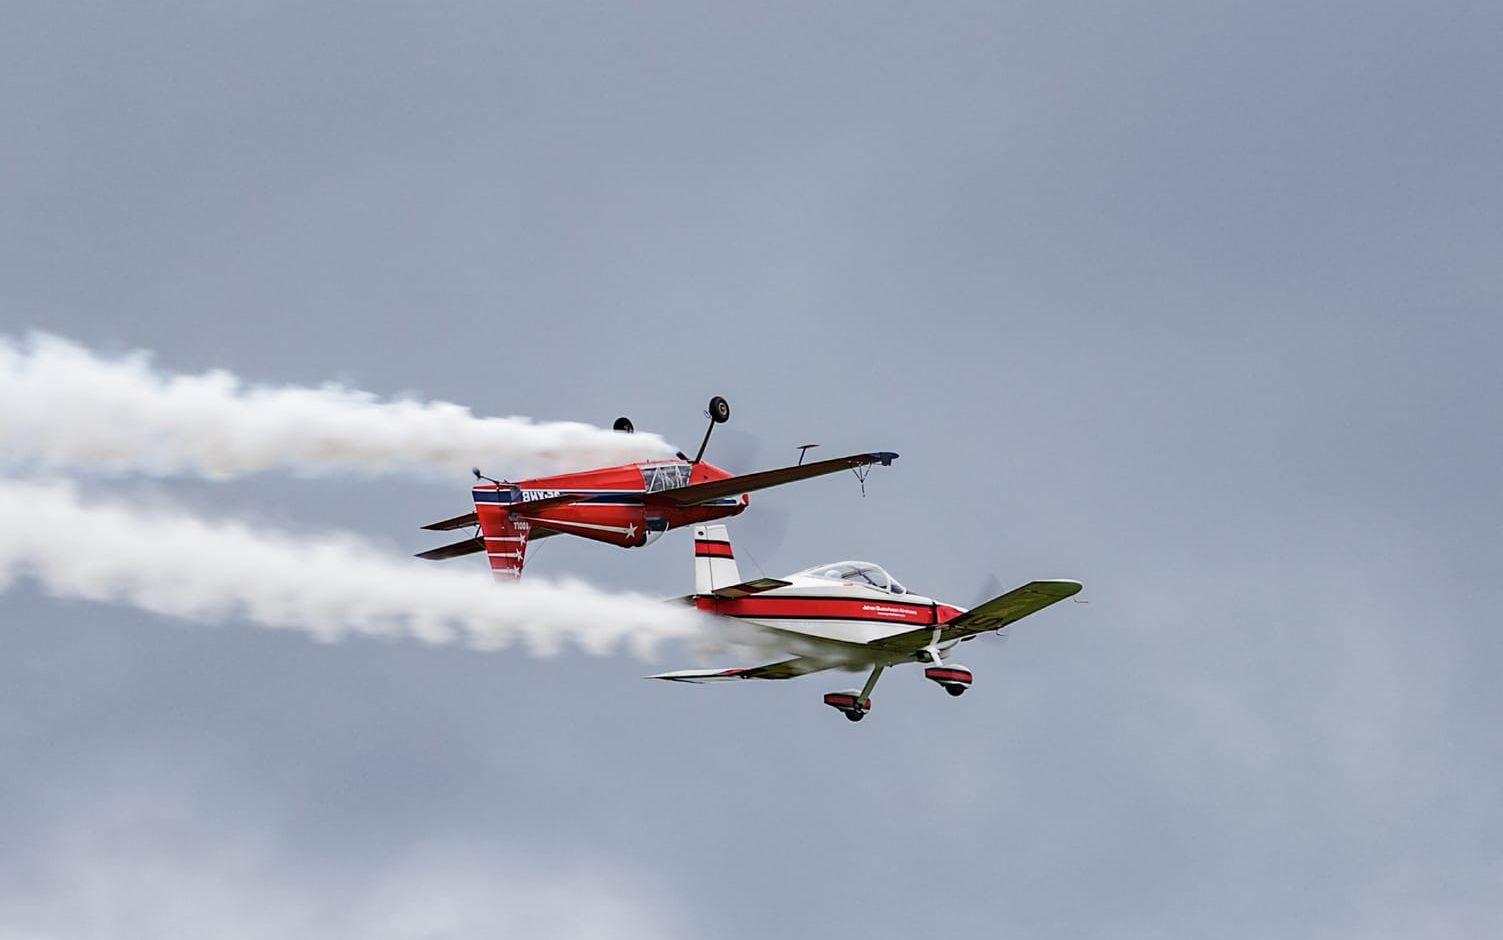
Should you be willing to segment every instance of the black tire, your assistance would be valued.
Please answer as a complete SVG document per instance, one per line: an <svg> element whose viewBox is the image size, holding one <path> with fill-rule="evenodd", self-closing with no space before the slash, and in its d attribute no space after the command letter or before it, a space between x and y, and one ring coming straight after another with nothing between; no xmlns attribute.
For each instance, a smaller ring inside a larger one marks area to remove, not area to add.
<svg viewBox="0 0 1503 940"><path fill-rule="evenodd" d="M623 416L616 419L613 425L613 430L629 434L634 433L634 426L629 418Z"/></svg>
<svg viewBox="0 0 1503 940"><path fill-rule="evenodd" d="M724 423L728 421L730 416L730 408L726 399L720 396L715 396L710 400L708 409L711 419L716 423Z"/></svg>
<svg viewBox="0 0 1503 940"><path fill-rule="evenodd" d="M854 722L859 722L865 717L865 713L857 710L851 710L844 712L848 720Z"/></svg>
<svg viewBox="0 0 1503 940"><path fill-rule="evenodd" d="M949 695L957 697L963 694L966 690L966 686L956 685L951 685L944 687L949 694Z"/></svg>

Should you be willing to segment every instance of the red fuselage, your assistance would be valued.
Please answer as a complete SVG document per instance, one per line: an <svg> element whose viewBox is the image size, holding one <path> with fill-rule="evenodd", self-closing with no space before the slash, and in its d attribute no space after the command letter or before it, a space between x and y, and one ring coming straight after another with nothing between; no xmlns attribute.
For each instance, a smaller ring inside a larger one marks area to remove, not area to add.
<svg viewBox="0 0 1503 940"><path fill-rule="evenodd" d="M728 479L734 475L707 462L692 463L683 459L639 463L500 484L488 483L473 487L476 508L483 518L499 508L515 519L527 521L535 539L542 530L577 536L624 547L644 546L667 530L738 515L749 505L749 496L743 493L692 506L677 506L653 500L653 494L680 487ZM567 496L579 497L571 502L559 500ZM554 502L534 508L529 503Z"/></svg>

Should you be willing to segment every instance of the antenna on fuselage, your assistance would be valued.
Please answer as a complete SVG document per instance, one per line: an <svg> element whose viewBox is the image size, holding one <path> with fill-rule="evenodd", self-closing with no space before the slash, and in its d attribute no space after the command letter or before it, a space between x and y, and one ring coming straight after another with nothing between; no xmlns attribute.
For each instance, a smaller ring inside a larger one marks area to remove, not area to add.
<svg viewBox="0 0 1503 940"><path fill-rule="evenodd" d="M797 465L801 465L806 455L807 450L820 446L818 443L807 443L796 447L800 454Z"/></svg>
<svg viewBox="0 0 1503 940"><path fill-rule="evenodd" d="M691 462L695 464L701 462L715 425L729 420L730 410L727 400L720 396L715 396L710 399L709 405L705 413L710 422L697 453Z"/></svg>

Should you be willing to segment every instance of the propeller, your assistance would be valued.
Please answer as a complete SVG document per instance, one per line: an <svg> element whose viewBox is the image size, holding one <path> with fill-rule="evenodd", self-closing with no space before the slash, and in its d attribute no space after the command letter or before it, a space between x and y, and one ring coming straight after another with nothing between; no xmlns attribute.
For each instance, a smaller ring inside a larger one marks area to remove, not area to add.
<svg viewBox="0 0 1503 940"><path fill-rule="evenodd" d="M710 461L733 473L742 474L764 469L760 462L763 442L756 435L739 429L723 428L716 439L716 450Z"/></svg>
<svg viewBox="0 0 1503 940"><path fill-rule="evenodd" d="M772 564L787 535L791 517L790 511L769 499L754 505L743 515L731 521L733 537L738 554L744 554L760 568L762 564ZM764 575L777 576L778 572L765 570Z"/></svg>
<svg viewBox="0 0 1503 940"><path fill-rule="evenodd" d="M775 496L760 499L754 494L752 507L744 514L729 521L737 550L756 562L769 563L781 547L790 529L791 513L785 506L785 501ZM723 428L717 431L714 463L733 473L743 474L766 469L763 459L764 441L755 434L731 428Z"/></svg>
<svg viewBox="0 0 1503 940"><path fill-rule="evenodd" d="M974 608L1001 595L1004 591L1004 583L993 573L989 573L983 581L977 595L972 602L970 606ZM1009 638L1005 630L999 629L994 634L1005 643Z"/></svg>
<svg viewBox="0 0 1503 940"><path fill-rule="evenodd" d="M970 606L974 607L1000 596L1003 592L1003 582L993 573L989 573L983 581Z"/></svg>

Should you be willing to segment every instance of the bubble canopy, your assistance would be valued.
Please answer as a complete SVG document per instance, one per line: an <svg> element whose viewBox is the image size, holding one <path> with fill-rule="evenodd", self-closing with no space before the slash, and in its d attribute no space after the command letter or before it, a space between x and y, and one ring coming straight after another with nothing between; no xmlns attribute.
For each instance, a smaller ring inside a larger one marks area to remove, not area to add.
<svg viewBox="0 0 1503 940"><path fill-rule="evenodd" d="M812 577L831 581L848 582L869 586L895 594L905 594L907 590L880 566L869 562L849 560L840 562L818 565L807 569L799 573Z"/></svg>

